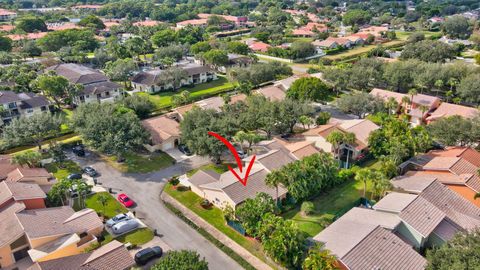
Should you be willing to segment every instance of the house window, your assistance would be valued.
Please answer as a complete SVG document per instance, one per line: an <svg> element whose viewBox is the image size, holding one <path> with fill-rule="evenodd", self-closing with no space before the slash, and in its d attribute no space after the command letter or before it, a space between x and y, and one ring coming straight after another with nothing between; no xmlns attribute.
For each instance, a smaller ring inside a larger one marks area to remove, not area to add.
<svg viewBox="0 0 480 270"><path fill-rule="evenodd" d="M88 236L88 233L87 232L83 232L78 235L80 236L78 237L83 238Z"/></svg>
<svg viewBox="0 0 480 270"><path fill-rule="evenodd" d="M107 91L105 94L107 97L110 96L110 92Z"/></svg>
<svg viewBox="0 0 480 270"><path fill-rule="evenodd" d="M33 113L33 109L27 109L27 113Z"/></svg>
<svg viewBox="0 0 480 270"><path fill-rule="evenodd" d="M47 107L46 106L42 106L41 109L41 111L46 111L47 109Z"/></svg>
<svg viewBox="0 0 480 270"><path fill-rule="evenodd" d="M97 94L97 98L101 98L101 94Z"/></svg>
<svg viewBox="0 0 480 270"><path fill-rule="evenodd" d="M89 98L89 95L86 95L86 98Z"/></svg>
<svg viewBox="0 0 480 270"><path fill-rule="evenodd" d="M16 108L17 106L15 102L11 103L9 103L8 106L10 109Z"/></svg>

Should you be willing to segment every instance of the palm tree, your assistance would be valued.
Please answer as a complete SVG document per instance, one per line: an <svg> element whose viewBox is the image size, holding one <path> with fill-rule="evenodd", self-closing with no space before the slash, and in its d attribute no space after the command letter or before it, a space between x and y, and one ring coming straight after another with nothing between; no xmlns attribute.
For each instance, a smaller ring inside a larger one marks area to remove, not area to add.
<svg viewBox="0 0 480 270"><path fill-rule="evenodd" d="M369 168L362 168L364 169L360 169L355 176L355 180L358 181L363 182L364 186L363 193L363 198L367 197L366 196L367 182L372 179L375 178L375 173L373 169Z"/></svg>
<svg viewBox="0 0 480 270"><path fill-rule="evenodd" d="M410 89L408 92L409 97L410 95L410 109L412 109L413 108L413 104L414 96L418 94L418 91L414 88Z"/></svg>
<svg viewBox="0 0 480 270"><path fill-rule="evenodd" d="M447 82L447 83L450 87L450 91L454 92L453 91L453 87L454 87L458 84L458 80L455 78L451 77Z"/></svg>
<svg viewBox="0 0 480 270"><path fill-rule="evenodd" d="M242 149L243 150L244 150L243 146L243 142L247 141L247 133L241 130L240 130L233 136L233 140L238 143L239 143Z"/></svg>
<svg viewBox="0 0 480 270"><path fill-rule="evenodd" d="M318 244L309 250L308 255L303 262L302 269L307 270L316 270L320 269L325 270L331 270L338 269L337 264L337 259L330 251L325 249L322 245Z"/></svg>
<svg viewBox="0 0 480 270"><path fill-rule="evenodd" d="M372 191L371 198L372 200L374 195L375 195L379 196L376 198L380 199L384 194L387 190L391 188L391 184L389 180L384 174L377 171L374 171L373 177L372 180Z"/></svg>
<svg viewBox="0 0 480 270"><path fill-rule="evenodd" d="M343 144L346 144L352 147L353 149L353 144L355 143L356 139L356 137L354 133L349 132L343 135ZM350 151L347 147L347 156L346 163L347 161L346 168L350 167L349 166Z"/></svg>
<svg viewBox="0 0 480 270"><path fill-rule="evenodd" d="M279 202L278 187L280 183L283 183L285 179L285 175L279 170L273 170L266 176L265 181L266 185L270 187L275 187L276 189L276 202L278 208Z"/></svg>
<svg viewBox="0 0 480 270"><path fill-rule="evenodd" d="M422 113L421 123L422 121L423 123L425 112L429 110L429 107L425 105L420 105L419 108Z"/></svg>
<svg viewBox="0 0 480 270"><path fill-rule="evenodd" d="M389 115L390 114L398 109L398 105L399 105L397 101L394 99L396 98L390 97L387 102L386 105L389 111Z"/></svg>
<svg viewBox="0 0 480 270"><path fill-rule="evenodd" d="M408 103L410 103L410 98L407 96L403 96L402 99L402 105L404 108L404 113L407 113L408 112L407 107Z"/></svg>
<svg viewBox="0 0 480 270"><path fill-rule="evenodd" d="M474 199L476 199L480 198L480 191L478 194L477 192L474 196Z"/></svg>
<svg viewBox="0 0 480 270"><path fill-rule="evenodd" d="M108 202L108 195L107 195L104 193L100 193L97 199L97 202L101 204L103 207L103 213L102 211L103 216L106 216L106 206Z"/></svg>
<svg viewBox="0 0 480 270"><path fill-rule="evenodd" d="M313 120L309 117L305 115L303 115L299 117L299 121L303 126L304 129L306 129L305 127L307 124L308 128L309 128L312 123L313 125Z"/></svg>
<svg viewBox="0 0 480 270"><path fill-rule="evenodd" d="M436 88L436 96L438 96L438 92L441 91L441 90L444 85L444 81L440 79L438 80L436 80L434 84Z"/></svg>
<svg viewBox="0 0 480 270"><path fill-rule="evenodd" d="M342 132L338 131L333 131L327 136L326 140L332 145L335 157L338 159L339 159L339 152L338 154L339 148L343 140L344 135Z"/></svg>

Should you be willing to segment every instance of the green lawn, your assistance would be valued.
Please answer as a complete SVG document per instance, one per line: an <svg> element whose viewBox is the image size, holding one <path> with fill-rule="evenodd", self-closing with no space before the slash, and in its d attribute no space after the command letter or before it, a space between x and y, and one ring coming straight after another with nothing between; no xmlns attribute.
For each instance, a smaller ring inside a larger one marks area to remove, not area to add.
<svg viewBox="0 0 480 270"><path fill-rule="evenodd" d="M218 76L218 80L213 81L196 85L193 87L183 87L175 91L162 92L155 94L151 94L144 92L140 92L136 94L146 96L155 104L156 110L164 109L172 105L171 100L172 96L181 92L185 90L190 92L191 99L196 100L204 96L213 95L233 90L235 84L228 82L225 76Z"/></svg>
<svg viewBox="0 0 480 270"><path fill-rule="evenodd" d="M377 46L378 45L368 45L364 46L361 46L350 49L334 55L329 55L324 57L328 59L329 59L333 61L338 60L336 61L346 58L352 57L366 53ZM401 46L406 41L398 39L396 40L390 41L382 44L383 47Z"/></svg>
<svg viewBox="0 0 480 270"><path fill-rule="evenodd" d="M137 246L142 245L152 240L154 236L153 232L151 229L147 228L141 228L136 230L118 237L117 238L113 238L110 234L105 235L105 240L100 244L104 245L110 242L114 239L120 242L125 243L130 243Z"/></svg>
<svg viewBox="0 0 480 270"><path fill-rule="evenodd" d="M67 161L62 162L61 167L59 163L55 163L46 164L45 167L47 171L53 174L56 179L65 179L69 174L74 173L82 173L82 170L78 164L70 160L65 160Z"/></svg>
<svg viewBox="0 0 480 270"><path fill-rule="evenodd" d="M131 152L124 155L125 161L121 163L117 163L117 156L106 156L105 159L111 166L122 172L131 173L146 173L159 170L163 168L167 167L173 164L174 159L167 154L162 152L158 153L146 154L140 154Z"/></svg>
<svg viewBox="0 0 480 270"><path fill-rule="evenodd" d="M224 173L224 172L228 171L228 169L227 164L218 164L209 163L211 164L207 164L195 169L191 170L187 172L187 176L189 177L196 173L199 169L206 171L214 171L220 174ZM233 167L236 167L236 165L229 164Z"/></svg>
<svg viewBox="0 0 480 270"><path fill-rule="evenodd" d="M210 209L205 209L199 204L203 199L191 191L181 191L174 189L170 183L165 186L164 192L170 195L185 206L194 212L206 221L252 253L255 256L268 263L260 243L252 239L243 236L227 225L221 210L215 207L211 207Z"/></svg>
<svg viewBox="0 0 480 270"><path fill-rule="evenodd" d="M79 141L80 137L74 133L72 133L65 135L61 136L51 139L47 140L42 143L42 149L48 148L51 142L55 141L61 144L65 143L69 143L75 141ZM21 153L30 150L37 150L38 148L37 146L33 146L30 145L26 146L21 146L9 149L4 152L7 154L12 154Z"/></svg>
<svg viewBox="0 0 480 270"><path fill-rule="evenodd" d="M282 214L283 217L295 221L301 230L305 232L310 236L314 236L324 229L333 219L335 215L343 213L349 210L358 199L360 199L363 194L363 183L351 180L327 192L316 197L312 202L314 203L316 212L312 215L304 217L300 210L300 205L293 209Z"/></svg>
<svg viewBox="0 0 480 270"><path fill-rule="evenodd" d="M95 210L97 213L101 214L106 218L108 219L120 213L125 213L129 211L121 204L111 195L107 192L100 192L92 195L87 198L85 202L86 208L90 208ZM106 204L105 207L105 214L104 212L104 208L102 204L97 200L101 196L105 196L105 194L108 199Z"/></svg>

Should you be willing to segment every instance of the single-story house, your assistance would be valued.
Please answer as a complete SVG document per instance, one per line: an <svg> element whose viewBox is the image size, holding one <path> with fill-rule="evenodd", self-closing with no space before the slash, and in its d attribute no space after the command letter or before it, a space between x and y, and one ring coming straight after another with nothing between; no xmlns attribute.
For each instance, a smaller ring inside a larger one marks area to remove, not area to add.
<svg viewBox="0 0 480 270"><path fill-rule="evenodd" d="M169 82L170 83L164 83L161 75L166 70L158 69L149 70L140 72L134 76L132 80L132 84L135 89L139 91L144 91L150 93L154 93L173 89L173 84ZM181 86L185 86L194 84L198 84L207 82L218 79L215 72L207 66L201 65L194 63L190 63L186 64L177 66L187 72L187 78L181 81Z"/></svg>
<svg viewBox="0 0 480 270"><path fill-rule="evenodd" d="M60 207L31 209L27 210L25 205L21 202L14 202L0 210L0 228L2 232L8 231L9 232L0 234L0 263L3 267L7 267L24 258L29 257L32 262L42 262L74 255L82 254L85 250L93 244L97 243L97 236L101 235L103 228L103 224L94 210L90 209L85 209L75 212L72 208L64 206Z"/></svg>
<svg viewBox="0 0 480 270"><path fill-rule="evenodd" d="M228 63L222 66L218 66L217 65L216 70L222 73L227 73L228 69L233 68L239 67L240 68L246 68L250 66L254 61L252 58L247 56L238 54L229 53L227 54L228 58ZM204 64L202 60L197 60L195 61L199 64Z"/></svg>
<svg viewBox="0 0 480 270"><path fill-rule="evenodd" d="M179 22L177 22L176 27L180 29L186 27L190 25L191 26L197 26L202 27L207 26L207 19L190 19L192 20L187 20Z"/></svg>
<svg viewBox="0 0 480 270"><path fill-rule="evenodd" d="M17 168L7 174L5 181L10 182L34 183L38 184L45 192L48 192L51 188L56 182L56 181L52 174L47 171L46 169L42 168L17 167Z"/></svg>
<svg viewBox="0 0 480 270"><path fill-rule="evenodd" d="M47 206L45 205L46 193L37 184L33 183L11 182L4 181L0 183L0 209L14 202L21 203L25 204L25 209L33 209L44 208Z"/></svg>
<svg viewBox="0 0 480 270"><path fill-rule="evenodd" d="M255 92L264 96L268 99L272 101L280 101L285 99L286 95L285 91L283 90L279 87L274 85L275 86L268 86L255 90Z"/></svg>
<svg viewBox="0 0 480 270"><path fill-rule="evenodd" d="M157 150L166 151L174 148L178 145L180 137L180 125L178 121L169 117L165 115L161 115L156 117L147 119L142 121L142 124L145 129L150 132L151 136L151 143L143 146L151 152L153 152Z"/></svg>
<svg viewBox="0 0 480 270"><path fill-rule="evenodd" d="M473 118L479 115L479 110L476 108L469 107L460 105L443 102L438 107L438 108L429 114L431 115L426 118L427 124L435 121L439 119L448 117L456 115L461 116L465 118Z"/></svg>
<svg viewBox="0 0 480 270"><path fill-rule="evenodd" d="M41 262L37 262L26 270L58 270L59 265L62 266L68 265L68 269L73 270L83 270L92 269L101 270L112 269L125 270L130 269L136 264L131 254L123 244L115 240L110 242L91 252L79 254Z"/></svg>
<svg viewBox="0 0 480 270"><path fill-rule="evenodd" d="M362 157L368 149L368 138L371 133L380 127L368 119L356 119L354 120L346 120L340 123L333 123L320 126L307 131L302 134L306 141L314 141L316 147L326 152L333 152L333 146L327 140L328 135L334 131L338 131L344 133L354 133L356 139L353 145L342 144L340 147L339 154L343 157L347 157L354 160Z"/></svg>
<svg viewBox="0 0 480 270"><path fill-rule="evenodd" d="M268 44L260 41L256 42L254 42L248 45L251 50L255 52L263 52L263 53L267 52L271 45Z"/></svg>

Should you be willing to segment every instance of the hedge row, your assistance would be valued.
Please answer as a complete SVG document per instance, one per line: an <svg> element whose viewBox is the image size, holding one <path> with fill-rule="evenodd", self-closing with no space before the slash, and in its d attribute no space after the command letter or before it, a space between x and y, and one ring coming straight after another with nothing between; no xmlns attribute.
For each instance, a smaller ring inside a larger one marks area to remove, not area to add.
<svg viewBox="0 0 480 270"><path fill-rule="evenodd" d="M255 270L255 268L239 255L231 249L215 238L209 233L204 229L200 227L193 222L185 216L184 216L182 212L176 208L171 204L167 202L163 201L166 207L191 227L201 234L204 237L211 242L245 269L250 270Z"/></svg>

